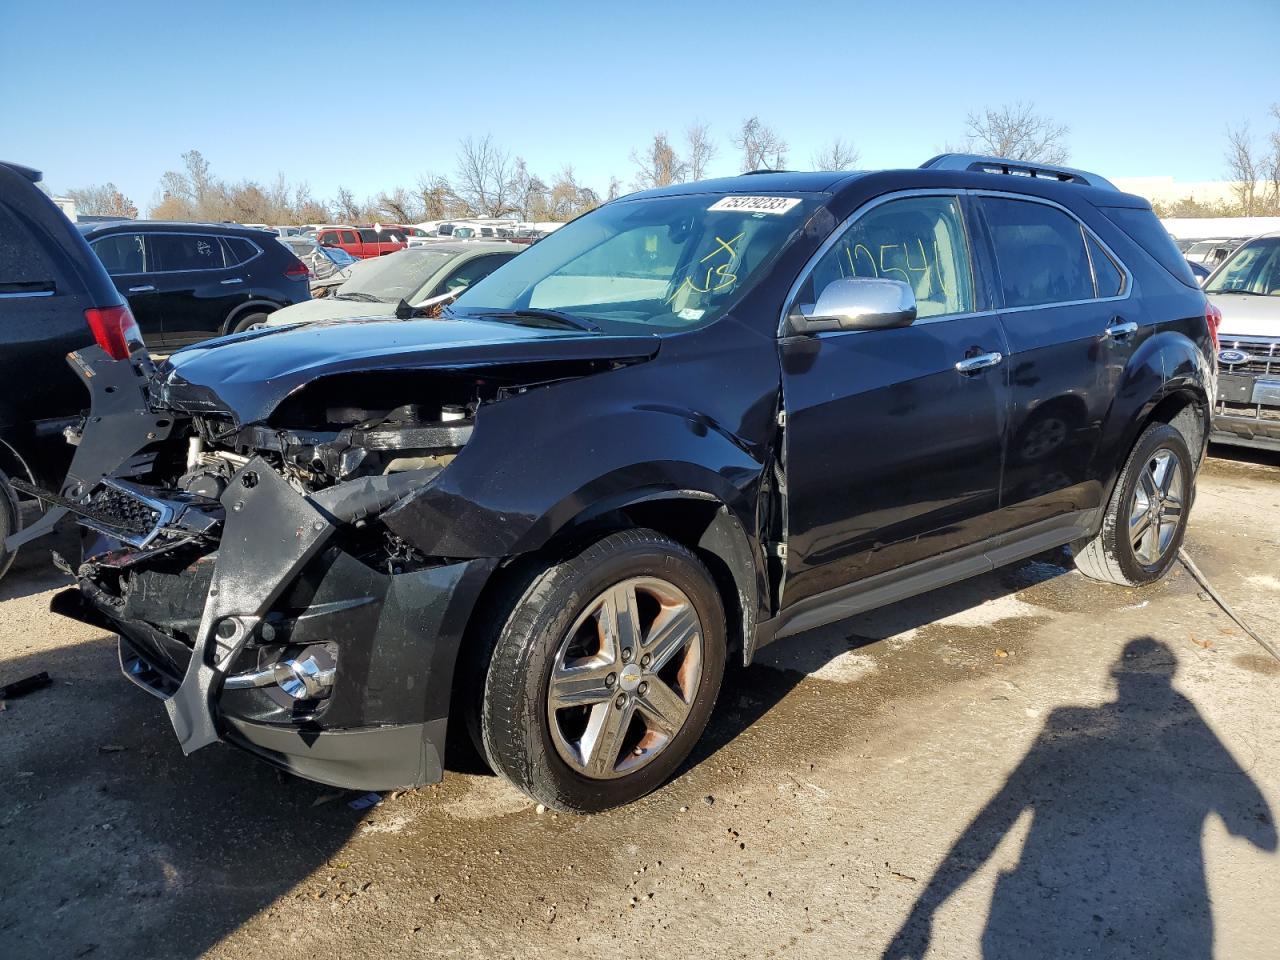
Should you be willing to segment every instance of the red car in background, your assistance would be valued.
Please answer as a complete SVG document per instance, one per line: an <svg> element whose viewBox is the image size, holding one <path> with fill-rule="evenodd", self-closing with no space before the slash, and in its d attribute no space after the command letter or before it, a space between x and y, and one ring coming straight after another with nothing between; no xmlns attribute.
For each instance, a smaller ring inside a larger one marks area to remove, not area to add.
<svg viewBox="0 0 1280 960"><path fill-rule="evenodd" d="M407 245L403 234L387 228L340 226L327 226L316 231L317 242L324 246L340 248L361 260L384 255L404 249Z"/></svg>

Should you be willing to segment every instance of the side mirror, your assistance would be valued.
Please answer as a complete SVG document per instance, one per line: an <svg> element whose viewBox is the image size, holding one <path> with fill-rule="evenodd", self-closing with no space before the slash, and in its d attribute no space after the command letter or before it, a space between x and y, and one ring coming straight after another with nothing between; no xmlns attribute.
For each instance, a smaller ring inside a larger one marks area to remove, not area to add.
<svg viewBox="0 0 1280 960"><path fill-rule="evenodd" d="M879 278L843 278L831 282L822 291L811 313L803 317L797 325L802 332L833 329L850 330L869 330L907 326L914 322L918 313L913 289L903 281Z"/></svg>

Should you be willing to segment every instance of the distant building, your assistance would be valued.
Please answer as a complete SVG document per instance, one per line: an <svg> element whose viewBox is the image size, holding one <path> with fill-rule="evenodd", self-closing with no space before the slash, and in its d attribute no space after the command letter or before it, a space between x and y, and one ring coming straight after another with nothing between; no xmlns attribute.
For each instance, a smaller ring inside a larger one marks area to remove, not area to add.
<svg viewBox="0 0 1280 960"><path fill-rule="evenodd" d="M73 223L78 222L76 202L73 198L56 196L52 198L55 203L67 216Z"/></svg>
<svg viewBox="0 0 1280 960"><path fill-rule="evenodd" d="M1180 181L1171 176L1151 176L1153 177L1112 178L1112 182L1122 191L1142 196L1153 203L1172 204L1189 198L1199 203L1207 205L1232 204L1238 201L1237 191L1238 185L1235 181Z"/></svg>

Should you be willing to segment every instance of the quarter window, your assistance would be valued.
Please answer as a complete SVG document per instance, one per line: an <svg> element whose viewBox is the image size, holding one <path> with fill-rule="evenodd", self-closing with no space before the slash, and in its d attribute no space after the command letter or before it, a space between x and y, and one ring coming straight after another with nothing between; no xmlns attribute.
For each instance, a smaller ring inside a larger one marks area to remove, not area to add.
<svg viewBox="0 0 1280 960"><path fill-rule="evenodd" d="M132 274L145 272L147 268L145 237L140 234L116 234L97 239L90 245L110 275Z"/></svg>
<svg viewBox="0 0 1280 960"><path fill-rule="evenodd" d="M244 263L256 256L257 248L247 239L236 237L222 237L222 242L225 248L227 266L232 266Z"/></svg>
<svg viewBox="0 0 1280 960"><path fill-rule="evenodd" d="M152 234L150 240L152 262L148 272L166 272L223 269L226 263L222 247L218 237L209 235L185 234Z"/></svg>
<svg viewBox="0 0 1280 960"><path fill-rule="evenodd" d="M808 305L815 304L823 289L834 280L851 277L883 278L903 281L913 289L917 303L917 315L921 318L971 312L974 308L969 252L959 203L955 197L907 197L878 205L856 220L817 263L800 291L798 303Z"/></svg>
<svg viewBox="0 0 1280 960"><path fill-rule="evenodd" d="M1075 219L1058 209L1041 203L985 196L981 201L995 249L1005 307L1015 308L1092 299L1096 296L1081 226Z"/></svg>
<svg viewBox="0 0 1280 960"><path fill-rule="evenodd" d="M1123 275L1112 259L1092 236L1087 236L1087 242L1094 271L1094 275L1097 291L1097 296L1104 298L1118 296L1123 292L1124 280Z"/></svg>

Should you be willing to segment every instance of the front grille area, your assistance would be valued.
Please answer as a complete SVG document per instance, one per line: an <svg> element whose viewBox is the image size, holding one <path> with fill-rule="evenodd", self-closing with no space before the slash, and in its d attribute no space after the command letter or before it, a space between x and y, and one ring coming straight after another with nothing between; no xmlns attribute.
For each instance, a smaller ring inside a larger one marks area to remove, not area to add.
<svg viewBox="0 0 1280 960"><path fill-rule="evenodd" d="M117 487L105 485L92 495L89 505L94 519L126 532L138 535L145 535L151 532L161 520L161 514L159 510L128 492Z"/></svg>
<svg viewBox="0 0 1280 960"><path fill-rule="evenodd" d="M1229 364L1220 361L1220 371L1224 373L1280 377L1280 338L1234 338L1227 336L1220 336L1220 352L1237 350L1249 355L1250 359L1243 363Z"/></svg>

